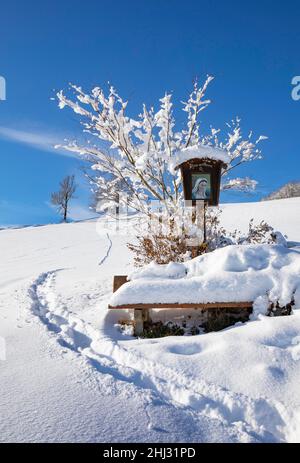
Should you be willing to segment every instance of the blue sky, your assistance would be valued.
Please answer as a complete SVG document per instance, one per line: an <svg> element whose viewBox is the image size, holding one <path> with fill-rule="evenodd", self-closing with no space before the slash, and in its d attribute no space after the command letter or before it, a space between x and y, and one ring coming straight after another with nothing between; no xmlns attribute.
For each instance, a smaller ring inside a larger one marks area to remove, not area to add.
<svg viewBox="0 0 300 463"><path fill-rule="evenodd" d="M89 213L87 209L89 190L79 171L81 161L51 149L52 144L79 133L78 118L68 110L60 111L51 99L55 91L67 87L70 81L88 89L110 81L129 102L129 112L136 116L142 103L155 104L165 91L173 91L175 102L179 103L187 94L195 77L204 78L208 73L215 76L208 95L214 102L203 114L204 127L210 124L223 127L225 122L239 115L246 134L251 128L258 135L267 135L270 139L263 144L264 160L253 163L233 175L248 175L259 180L258 192L254 196L223 195L222 201L254 201L289 180L300 180L300 142L299 133L300 103L291 99L291 81L293 76L300 75L300 33L299 29L300 1L273 2L268 0L252 1L135 0L107 2L102 0L26 1L11 0L1 4L0 55L0 76L5 77L7 85L7 100L0 103L0 224L21 224L54 222L59 219L49 205L49 196L63 176L75 173L80 187L72 213L74 219L85 218Z"/></svg>

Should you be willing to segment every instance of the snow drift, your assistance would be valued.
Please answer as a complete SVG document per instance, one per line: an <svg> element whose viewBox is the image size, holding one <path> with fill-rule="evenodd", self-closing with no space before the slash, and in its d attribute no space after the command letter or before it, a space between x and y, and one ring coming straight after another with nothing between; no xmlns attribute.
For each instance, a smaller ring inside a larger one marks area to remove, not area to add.
<svg viewBox="0 0 300 463"><path fill-rule="evenodd" d="M196 158L203 159L209 159L217 161L221 161L225 164L230 164L230 158L229 154L225 150L209 145L200 144L198 145L185 148L180 151L178 151L172 160L170 166L172 172L175 172L177 167L181 164L185 162Z"/></svg>
<svg viewBox="0 0 300 463"><path fill-rule="evenodd" d="M124 304L145 303L199 303L256 301L258 297L267 296L266 301L277 303L284 306L294 300L300 308L300 253L296 250L292 250L280 245L235 245L226 247L198 257L185 263L172 263L165 265L150 264L142 269L131 274L128 283L120 288L111 298L111 305L116 306Z"/></svg>

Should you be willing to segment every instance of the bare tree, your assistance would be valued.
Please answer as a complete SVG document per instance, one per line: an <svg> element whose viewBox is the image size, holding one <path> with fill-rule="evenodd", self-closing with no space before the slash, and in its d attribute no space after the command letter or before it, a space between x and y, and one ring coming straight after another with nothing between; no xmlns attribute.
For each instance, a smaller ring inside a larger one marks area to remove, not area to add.
<svg viewBox="0 0 300 463"><path fill-rule="evenodd" d="M74 175L70 176L66 176L60 183L60 190L51 194L51 203L57 207L58 213L62 215L64 223L66 222L69 208L69 204L70 200L74 198L74 194L77 188Z"/></svg>

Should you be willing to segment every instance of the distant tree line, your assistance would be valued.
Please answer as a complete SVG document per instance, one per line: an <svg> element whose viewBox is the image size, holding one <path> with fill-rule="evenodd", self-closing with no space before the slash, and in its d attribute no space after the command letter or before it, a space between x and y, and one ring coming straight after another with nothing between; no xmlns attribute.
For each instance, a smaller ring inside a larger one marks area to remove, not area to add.
<svg viewBox="0 0 300 463"><path fill-rule="evenodd" d="M289 182L277 190L271 193L267 196L262 199L263 201L268 200L282 199L287 198L296 197L300 197L300 182Z"/></svg>

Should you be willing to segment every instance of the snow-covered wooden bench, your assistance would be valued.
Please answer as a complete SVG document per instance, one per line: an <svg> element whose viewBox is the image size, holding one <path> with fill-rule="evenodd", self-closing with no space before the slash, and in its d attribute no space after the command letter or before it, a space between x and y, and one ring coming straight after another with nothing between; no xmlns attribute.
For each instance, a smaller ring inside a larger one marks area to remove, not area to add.
<svg viewBox="0 0 300 463"><path fill-rule="evenodd" d="M149 310L154 309L200 309L204 310L217 309L234 309L238 310L243 309L248 310L251 314L253 303L248 301L246 302L225 302L203 303L137 303L133 304L111 305L108 306L109 309L118 310L126 310L130 309L134 311L135 334L139 335L143 332L144 326L144 322L149 321ZM127 283L127 276L123 275L114 276L113 285L113 292L115 292L122 286Z"/></svg>

